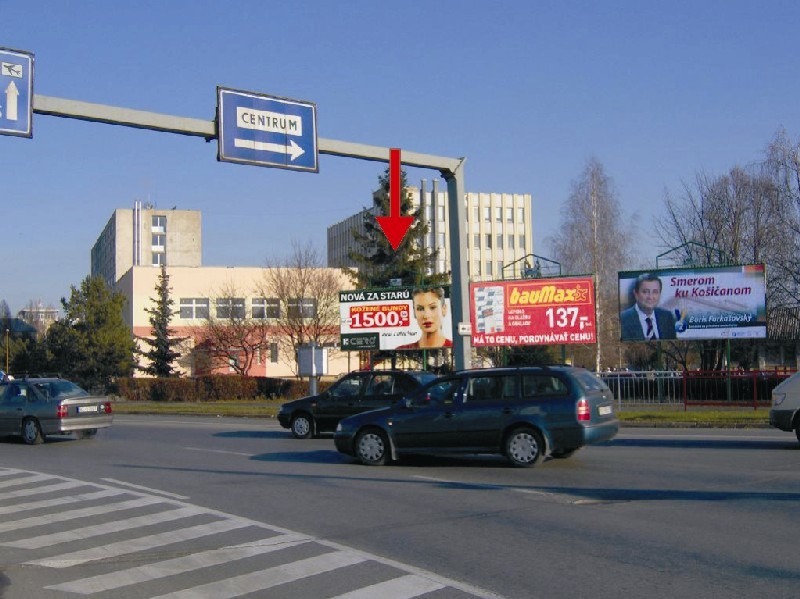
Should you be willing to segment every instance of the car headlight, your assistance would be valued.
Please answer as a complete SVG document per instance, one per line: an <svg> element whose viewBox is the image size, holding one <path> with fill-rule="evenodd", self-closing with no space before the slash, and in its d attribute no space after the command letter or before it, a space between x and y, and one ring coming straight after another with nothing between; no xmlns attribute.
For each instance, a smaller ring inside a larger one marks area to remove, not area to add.
<svg viewBox="0 0 800 599"><path fill-rule="evenodd" d="M336 428L336 432L341 432L342 428L341 422L339 423L338 423Z"/></svg>
<svg viewBox="0 0 800 599"><path fill-rule="evenodd" d="M786 397L786 393L777 393L773 392L772 397L773 402L773 406L778 406L783 403Z"/></svg>

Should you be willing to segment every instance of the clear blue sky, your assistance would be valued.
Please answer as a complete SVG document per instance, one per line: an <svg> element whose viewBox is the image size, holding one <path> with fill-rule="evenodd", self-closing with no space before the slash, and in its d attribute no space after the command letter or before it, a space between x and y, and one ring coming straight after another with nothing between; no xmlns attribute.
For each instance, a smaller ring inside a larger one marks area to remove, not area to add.
<svg viewBox="0 0 800 599"><path fill-rule="evenodd" d="M596 156L613 178L624 212L640 214L642 253L634 267L651 264L662 248L650 245L648 227L661 207L665 188L675 193L699 171L715 175L758 159L779 126L797 140L800 113L797 38L800 4L794 1L571 2L446 0L273 2L267 1L0 1L0 45L35 53L35 93L207 120L214 118L217 85L316 102L319 137L466 158L466 191L533 194L534 251L547 255L545 238L559 233L560 209L589 157ZM206 265L264 265L268 258L286 255L292 240L313 240L324 255L326 227L368 205L383 164L321 155L318 175L216 162L216 142L35 114L33 139L0 136L2 235L0 239L0 295L15 312L32 299L55 305L89 273L90 249L115 208L130 208L136 199L203 212L203 260ZM411 185L436 173L408 169Z"/></svg>

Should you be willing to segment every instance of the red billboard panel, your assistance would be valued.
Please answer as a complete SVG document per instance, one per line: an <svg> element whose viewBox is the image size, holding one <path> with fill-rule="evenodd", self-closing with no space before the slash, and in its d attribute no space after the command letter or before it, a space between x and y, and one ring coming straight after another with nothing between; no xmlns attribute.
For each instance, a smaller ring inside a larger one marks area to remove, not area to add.
<svg viewBox="0 0 800 599"><path fill-rule="evenodd" d="M592 277L561 277L550 279L532 279L470 283L470 305L473 346L575 344L588 344L596 342L595 294Z"/></svg>

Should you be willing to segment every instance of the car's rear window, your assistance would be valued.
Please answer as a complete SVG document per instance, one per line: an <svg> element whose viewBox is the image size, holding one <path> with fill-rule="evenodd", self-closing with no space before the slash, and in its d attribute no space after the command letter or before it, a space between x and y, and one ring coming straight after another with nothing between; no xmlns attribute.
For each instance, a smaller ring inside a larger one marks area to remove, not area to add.
<svg viewBox="0 0 800 599"><path fill-rule="evenodd" d="M605 383L600 378L589 372L584 370L578 370L573 373L575 378L585 391L608 391L609 389Z"/></svg>
<svg viewBox="0 0 800 599"><path fill-rule="evenodd" d="M426 372L419 372L417 373L408 373L413 377L422 385L426 384L431 381L437 378L435 374Z"/></svg>
<svg viewBox="0 0 800 599"><path fill-rule="evenodd" d="M89 395L86 391L74 383L64 380L53 381L34 383L35 387L46 397L55 398L78 397Z"/></svg>

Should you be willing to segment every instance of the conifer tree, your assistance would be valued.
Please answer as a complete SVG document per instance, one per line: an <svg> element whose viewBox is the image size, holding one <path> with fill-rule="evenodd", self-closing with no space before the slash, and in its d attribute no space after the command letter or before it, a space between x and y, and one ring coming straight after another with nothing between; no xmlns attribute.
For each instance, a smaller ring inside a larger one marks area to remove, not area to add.
<svg viewBox="0 0 800 599"><path fill-rule="evenodd" d="M154 307L144 309L150 315L149 319L152 329L152 337L140 339L151 348L140 353L149 360L149 365L141 369L147 374L158 377L171 377L177 374L173 364L181 354L174 349L185 339L175 337L169 326L174 312L173 308L174 300L170 297L169 276L166 271L166 266L162 264L161 271L155 288L156 298L149 298L155 303Z"/></svg>
<svg viewBox="0 0 800 599"><path fill-rule="evenodd" d="M378 177L379 188L373 195L373 209L364 209L364 234L354 229L353 233L358 249L351 250L349 256L357 266L357 271L350 273L353 283L359 288L375 288L389 286L391 279L401 279L404 286L419 285L439 285L449 283L449 273L431 274L437 258L438 250L423 247L422 241L429 231L428 223L423 218L421 205L417 210L412 210L413 206L410 194L407 189L406 171L401 171L401 215L415 217L415 222L410 228L397 250L391 246L375 217L389 215L389 196L390 174L388 166L383 174Z"/></svg>

